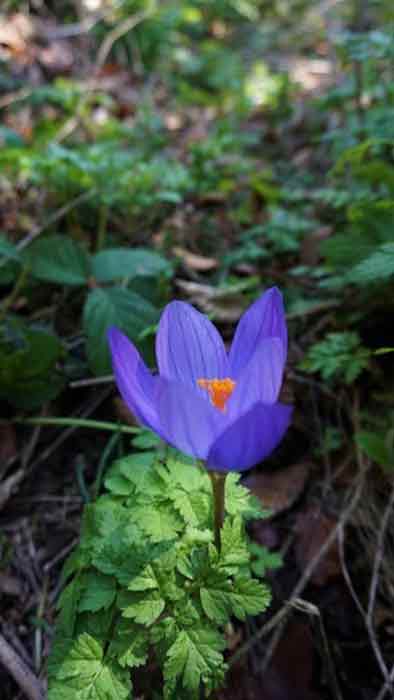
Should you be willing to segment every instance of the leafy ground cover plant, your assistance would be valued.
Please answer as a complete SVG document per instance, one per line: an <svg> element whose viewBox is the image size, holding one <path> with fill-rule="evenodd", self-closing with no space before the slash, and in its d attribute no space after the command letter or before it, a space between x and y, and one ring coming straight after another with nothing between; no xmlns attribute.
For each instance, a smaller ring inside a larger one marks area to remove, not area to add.
<svg viewBox="0 0 394 700"><path fill-rule="evenodd" d="M224 628L233 615L240 620L263 611L270 602L270 590L252 574L249 542L245 530L246 520L263 516L260 505L238 482L238 474L229 475L226 485L226 516L221 535L221 550L217 550L213 542L213 515L210 479L207 472L174 452L165 457L156 452L147 451L117 460L110 469L105 482L107 492L85 510L80 543L65 565L62 578L67 583L59 602L60 611L55 643L49 666L49 700L107 699L132 698L132 680L141 666L160 670L164 683L163 694L156 693L156 698L200 698L200 687L205 687L205 697L210 697L213 689L223 684L226 667L223 655L225 645ZM266 553L260 550L260 564ZM256 559L256 544L252 555Z"/></svg>

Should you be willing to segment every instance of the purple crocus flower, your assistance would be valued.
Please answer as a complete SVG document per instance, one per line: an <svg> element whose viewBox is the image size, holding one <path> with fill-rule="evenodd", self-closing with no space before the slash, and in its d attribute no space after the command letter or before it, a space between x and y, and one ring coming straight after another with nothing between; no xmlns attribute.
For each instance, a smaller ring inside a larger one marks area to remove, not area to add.
<svg viewBox="0 0 394 700"><path fill-rule="evenodd" d="M271 287L243 315L239 321L229 353L227 353L220 335L208 318L186 303L175 300L167 305L161 317L156 338L156 354L159 373L155 376L148 370L134 345L116 328L110 328L108 335L117 386L125 402L140 422L155 432L166 441L188 455L205 461L208 468L223 472L245 470L267 457L280 442L290 422L291 408L278 402L287 351L287 332L281 292Z"/></svg>

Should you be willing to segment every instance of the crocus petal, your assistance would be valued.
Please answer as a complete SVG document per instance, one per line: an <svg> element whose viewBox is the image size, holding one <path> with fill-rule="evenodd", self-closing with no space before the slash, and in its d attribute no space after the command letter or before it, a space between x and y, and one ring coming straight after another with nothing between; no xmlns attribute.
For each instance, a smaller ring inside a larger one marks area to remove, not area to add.
<svg viewBox="0 0 394 700"><path fill-rule="evenodd" d="M118 389L124 401L139 421L162 436L161 430L154 402L154 389L156 380L147 368L133 343L122 333L117 328L111 327L107 334L111 352L113 368Z"/></svg>
<svg viewBox="0 0 394 700"><path fill-rule="evenodd" d="M241 373L237 380L235 389L228 401L227 406L230 421L244 414L255 404L261 402L271 405L277 401L282 384L285 356L282 343L279 338L267 338L259 344L251 360Z"/></svg>
<svg viewBox="0 0 394 700"><path fill-rule="evenodd" d="M161 317L156 338L156 356L160 375L168 379L173 380L196 387L198 378L223 378L228 376L228 361L223 342L217 330L205 315L200 313L187 303L175 301L167 305Z"/></svg>
<svg viewBox="0 0 394 700"><path fill-rule="evenodd" d="M269 405L258 403L222 432L210 449L207 460L208 468L220 471L241 471L249 468L266 458L272 452L282 439L289 425L292 407L280 404Z"/></svg>
<svg viewBox="0 0 394 700"><path fill-rule="evenodd" d="M251 305L241 318L238 324L229 354L230 376L237 379L244 368L249 362L261 342L268 337L276 337L280 338L284 351L284 357L287 353L287 331L282 296L277 288L273 287L265 292L258 300Z"/></svg>
<svg viewBox="0 0 394 700"><path fill-rule="evenodd" d="M183 384L158 377L155 395L160 422L166 441L188 455L200 459L205 459L214 440L226 423L225 417L199 394Z"/></svg>

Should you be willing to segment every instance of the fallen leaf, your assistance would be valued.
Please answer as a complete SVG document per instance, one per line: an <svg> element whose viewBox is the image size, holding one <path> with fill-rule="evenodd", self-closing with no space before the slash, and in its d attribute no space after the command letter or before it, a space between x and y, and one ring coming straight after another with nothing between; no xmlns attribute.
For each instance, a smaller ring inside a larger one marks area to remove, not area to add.
<svg viewBox="0 0 394 700"><path fill-rule="evenodd" d="M262 503L264 507L269 509L273 517L292 507L304 491L311 469L311 464L301 461L283 469L272 471L260 471L253 473L247 478L243 482Z"/></svg>
<svg viewBox="0 0 394 700"><path fill-rule="evenodd" d="M303 571L318 554L332 531L337 524L335 519L323 513L318 506L312 505L306 511L299 514L296 521L295 528L296 535L295 552L296 560L300 570ZM315 568L310 580L314 584L318 586L323 586L329 581L341 576L341 566L337 542L334 542L320 562Z"/></svg>
<svg viewBox="0 0 394 700"><path fill-rule="evenodd" d="M212 270L218 267L218 261L212 257L208 257L193 253L179 246L177 246L172 249L172 253L177 257L179 257L186 266L193 270L199 271L203 272Z"/></svg>
<svg viewBox="0 0 394 700"><path fill-rule="evenodd" d="M217 288L210 285L183 280L177 280L176 284L186 295L192 304L197 304L206 314L212 314L217 321L234 323L238 321L244 310L245 306L245 301L243 296L239 291L229 289L223 290Z"/></svg>

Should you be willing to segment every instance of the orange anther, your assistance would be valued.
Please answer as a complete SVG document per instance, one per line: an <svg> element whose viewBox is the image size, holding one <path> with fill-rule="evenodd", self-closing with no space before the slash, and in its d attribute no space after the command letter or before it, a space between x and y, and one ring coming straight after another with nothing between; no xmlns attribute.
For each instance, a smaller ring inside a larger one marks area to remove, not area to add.
<svg viewBox="0 0 394 700"><path fill-rule="evenodd" d="M216 408L224 412L226 409L226 403L234 390L236 383L228 377L224 379L198 379L197 382L200 387L207 390L209 394L211 402Z"/></svg>

